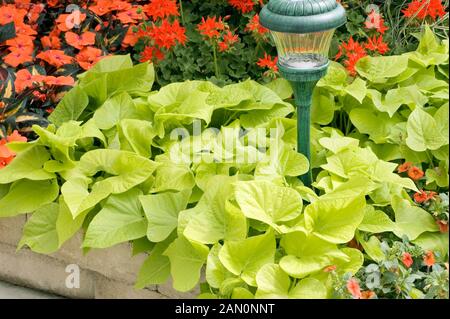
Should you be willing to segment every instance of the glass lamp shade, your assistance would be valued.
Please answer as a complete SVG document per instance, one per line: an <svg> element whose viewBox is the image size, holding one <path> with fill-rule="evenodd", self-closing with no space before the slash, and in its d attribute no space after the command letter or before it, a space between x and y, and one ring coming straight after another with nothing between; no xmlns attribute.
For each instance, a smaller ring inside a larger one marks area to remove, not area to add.
<svg viewBox="0 0 450 319"><path fill-rule="evenodd" d="M335 29L332 29L323 31L308 33L290 33L271 31L271 33L278 51L279 63L282 66L295 69L313 69L322 67L328 64L328 54Z"/></svg>

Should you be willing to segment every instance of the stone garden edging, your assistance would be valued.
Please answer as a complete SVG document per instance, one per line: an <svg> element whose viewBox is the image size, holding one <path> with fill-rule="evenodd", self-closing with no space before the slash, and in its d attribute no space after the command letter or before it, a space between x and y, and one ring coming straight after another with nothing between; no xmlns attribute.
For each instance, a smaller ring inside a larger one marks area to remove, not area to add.
<svg viewBox="0 0 450 319"><path fill-rule="evenodd" d="M22 235L22 229L27 219L27 214L11 218L0 218L0 279L12 283L70 298L101 299L155 299L178 298L195 298L198 292L180 293L174 290L170 281L163 285L152 286L142 290L136 290L133 286L138 272L145 258L143 254L132 257L130 244L126 243L107 249L92 250L87 255L83 256L81 248L81 233L75 236L63 245L59 251L50 255L37 254L26 248L16 252L16 247ZM77 264L80 269L80 288L66 288L66 282L67 275L66 267L71 264Z"/></svg>

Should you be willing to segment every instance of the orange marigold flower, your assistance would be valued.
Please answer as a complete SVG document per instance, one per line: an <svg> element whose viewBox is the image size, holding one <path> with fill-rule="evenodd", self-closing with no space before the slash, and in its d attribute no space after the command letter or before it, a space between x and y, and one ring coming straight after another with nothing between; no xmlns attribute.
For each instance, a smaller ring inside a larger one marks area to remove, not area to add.
<svg viewBox="0 0 450 319"><path fill-rule="evenodd" d="M397 172L399 173L403 173L406 172L411 168L413 164L410 162L406 162L402 164L397 168Z"/></svg>
<svg viewBox="0 0 450 319"><path fill-rule="evenodd" d="M421 179L424 175L424 173L420 168L413 166L408 171L408 176L415 181L417 181Z"/></svg>
<svg viewBox="0 0 450 319"><path fill-rule="evenodd" d="M237 9L243 13L248 13L252 11L253 11L255 5L254 0L228 0L228 3L233 7Z"/></svg>
<svg viewBox="0 0 450 319"><path fill-rule="evenodd" d="M362 296L360 286L357 280L353 278L349 279L346 285L347 289L355 299L360 299Z"/></svg>
<svg viewBox="0 0 450 319"><path fill-rule="evenodd" d="M76 56L76 60L79 65L85 70L89 69L97 62L102 58L103 58L101 50L93 47L84 47Z"/></svg>
<svg viewBox="0 0 450 319"><path fill-rule="evenodd" d="M432 251L428 251L424 254L426 255L423 257L424 264L429 267L433 266L435 263L435 257L433 252Z"/></svg>
<svg viewBox="0 0 450 319"><path fill-rule="evenodd" d="M143 7L144 12L150 17L154 20L160 19L164 19L171 16L179 16L180 14L178 9L178 5L176 0L150 0L150 3L144 6Z"/></svg>
<svg viewBox="0 0 450 319"><path fill-rule="evenodd" d="M67 43L72 46L79 50L86 46L94 45L95 43L95 33L93 32L87 31L80 35L70 31L65 33L65 38Z"/></svg>
<svg viewBox="0 0 450 319"><path fill-rule="evenodd" d="M48 50L42 52L37 55L37 59L38 58L45 61L51 65L52 65L58 68L64 65L70 64L74 61L72 57L65 55L64 51L60 50Z"/></svg>
<svg viewBox="0 0 450 319"><path fill-rule="evenodd" d="M410 268L413 263L413 259L411 255L412 254L410 254L406 252L404 252L402 256L402 263L406 266L404 267Z"/></svg>
<svg viewBox="0 0 450 319"><path fill-rule="evenodd" d="M278 67L277 65L278 57L276 57L274 58L266 53L264 53L264 58L260 58L258 62L257 63L258 66L262 68L267 68L273 71L274 72L278 72Z"/></svg>

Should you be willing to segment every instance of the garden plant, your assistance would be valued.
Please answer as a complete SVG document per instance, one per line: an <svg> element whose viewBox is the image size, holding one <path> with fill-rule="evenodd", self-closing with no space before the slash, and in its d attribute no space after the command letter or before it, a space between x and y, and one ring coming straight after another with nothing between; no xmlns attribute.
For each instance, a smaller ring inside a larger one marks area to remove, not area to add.
<svg viewBox="0 0 450 319"><path fill-rule="evenodd" d="M133 253L147 256L136 278L136 290L172 280L174 288L183 293L199 287L199 298L283 298L306 299L337 298L448 299L449 76L448 1L340 1L348 10L349 22L337 30L330 58L334 60L314 91L312 107L311 163L297 151L297 123L291 85L278 76L275 50L267 31L259 23L257 14L266 1L241 0L189 1L49 1L45 4L35 1L3 1L0 7L0 127L0 218L30 214L18 247L50 255L80 231L83 235L83 253L131 241ZM305 187L298 178L312 168L313 187Z"/></svg>

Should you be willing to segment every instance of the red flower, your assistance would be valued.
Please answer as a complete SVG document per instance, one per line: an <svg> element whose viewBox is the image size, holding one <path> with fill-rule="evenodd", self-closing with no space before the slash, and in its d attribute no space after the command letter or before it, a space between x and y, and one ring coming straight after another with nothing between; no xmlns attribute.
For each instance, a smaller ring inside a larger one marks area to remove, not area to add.
<svg viewBox="0 0 450 319"><path fill-rule="evenodd" d="M160 61L164 59L164 53L160 50L159 49L154 47L146 46L142 53L141 52L140 62L142 62L151 61L155 59Z"/></svg>
<svg viewBox="0 0 450 319"><path fill-rule="evenodd" d="M344 42L340 45L338 55L337 53L336 59L338 59L345 54L346 58L344 61L344 65L345 65L350 75L354 76L356 75L356 71L355 67L357 62L363 57L368 56L363 46L358 42L356 40L355 42L351 36L347 43Z"/></svg>
<svg viewBox="0 0 450 319"><path fill-rule="evenodd" d="M247 13L253 11L255 4L253 0L228 0L228 3L233 7L237 9L243 13Z"/></svg>
<svg viewBox="0 0 450 319"><path fill-rule="evenodd" d="M160 19L164 19L171 16L179 16L180 14L178 10L178 5L176 0L150 0L150 3L144 6L143 9L146 14L154 20Z"/></svg>
<svg viewBox="0 0 450 319"><path fill-rule="evenodd" d="M405 252L404 252L402 256L402 263L408 268L410 268L413 263L413 261L412 257L409 253Z"/></svg>
<svg viewBox="0 0 450 319"><path fill-rule="evenodd" d="M415 193L414 196L413 196L416 203L421 204L429 200L429 196L428 195L424 190L420 190L420 192Z"/></svg>
<svg viewBox="0 0 450 319"><path fill-rule="evenodd" d="M169 49L173 47L178 43L184 45L187 40L185 33L185 28L181 26L178 20L176 20L171 24L167 19L162 22L160 26L153 25L152 29L150 31L149 35L155 42L159 47Z"/></svg>
<svg viewBox="0 0 450 319"><path fill-rule="evenodd" d="M238 35L233 34L231 31L227 31L227 33L225 33L223 37L223 41L218 42L219 50L222 52L229 50L233 44L235 44L239 39Z"/></svg>
<svg viewBox="0 0 450 319"><path fill-rule="evenodd" d="M400 165L399 166L397 169L398 173L403 173L409 171L409 170L412 166L413 164L410 162L405 162L404 164Z"/></svg>
<svg viewBox="0 0 450 319"><path fill-rule="evenodd" d="M64 51L60 50L49 50L41 52L37 56L37 58L41 59L54 66L58 68L64 65L70 64L73 63L73 58L69 56L65 55Z"/></svg>
<svg viewBox="0 0 450 319"><path fill-rule="evenodd" d="M86 46L93 45L95 44L95 33L89 31L84 33L80 35L70 31L65 33L65 39L68 44L74 47L79 50Z"/></svg>
<svg viewBox="0 0 450 319"><path fill-rule="evenodd" d="M410 3L406 9L402 10L403 14L407 17L413 18L417 18L423 21L426 17L430 17L432 20L436 20L437 17L442 17L446 14L445 9L442 3L442 0L415 0Z"/></svg>
<svg viewBox="0 0 450 319"><path fill-rule="evenodd" d="M388 44L384 42L383 41L383 37L381 34L378 38L375 34L372 38L369 38L367 44L365 44L365 48L371 51L379 51L377 52L383 55L386 54L389 50Z"/></svg>
<svg viewBox="0 0 450 319"><path fill-rule="evenodd" d="M277 57L273 58L269 55L266 53L264 53L264 58L260 58L258 62L257 63L258 66L262 68L267 68L270 70L274 72L278 72L278 68L277 63L278 59Z"/></svg>
<svg viewBox="0 0 450 319"><path fill-rule="evenodd" d="M104 56L102 56L102 51L99 49L92 47L84 47L76 56L76 60L79 65L85 70L89 69Z"/></svg>
<svg viewBox="0 0 450 319"><path fill-rule="evenodd" d="M222 31L225 29L225 25L223 22L221 17L220 16L218 20L216 17L209 17L205 20L204 16L203 18L202 16L202 21L197 27L200 33L207 38L211 39L220 37L220 31Z"/></svg>
<svg viewBox="0 0 450 319"><path fill-rule="evenodd" d="M259 19L259 15L257 14L255 14L246 26L246 30L248 31L262 35L263 35L269 32L269 30L261 25Z"/></svg>
<svg viewBox="0 0 450 319"><path fill-rule="evenodd" d="M408 171L408 176L415 181L417 181L421 179L424 175L424 172L422 170L417 167L413 166Z"/></svg>
<svg viewBox="0 0 450 319"><path fill-rule="evenodd" d="M359 299L362 297L361 290L359 284L357 280L353 278L351 278L347 283L346 288L347 286L347 289L355 299Z"/></svg>
<svg viewBox="0 0 450 319"><path fill-rule="evenodd" d="M437 223L439 227L440 232L443 233L448 233L449 229L448 221L440 220L438 221L437 222Z"/></svg>
<svg viewBox="0 0 450 319"><path fill-rule="evenodd" d="M435 259L434 255L432 251L427 251L424 257L423 258L424 264L429 267L433 266L435 263Z"/></svg>
<svg viewBox="0 0 450 319"><path fill-rule="evenodd" d="M372 10L368 17L367 21L365 23L365 27L368 29L376 29L380 34L384 34L386 30L388 30L389 29L385 26L385 22L382 16L374 10Z"/></svg>

